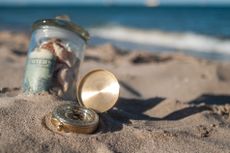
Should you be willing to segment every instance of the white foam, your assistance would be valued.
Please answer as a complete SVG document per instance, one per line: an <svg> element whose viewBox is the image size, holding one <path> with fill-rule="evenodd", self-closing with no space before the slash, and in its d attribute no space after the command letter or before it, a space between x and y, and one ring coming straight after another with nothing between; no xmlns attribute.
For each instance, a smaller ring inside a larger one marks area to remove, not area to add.
<svg viewBox="0 0 230 153"><path fill-rule="evenodd" d="M92 28L88 31L90 31L91 35L107 39L111 39L120 41L124 41L128 42L135 43L150 45L155 45L165 47L173 48L177 50L189 50L206 52L210 52L225 53L230 54L230 40L223 40L213 37L208 37L208 36L191 33L177 33L163 32L155 30L145 30L135 29L118 26L113 26L107 27L109 26L106 27Z"/></svg>

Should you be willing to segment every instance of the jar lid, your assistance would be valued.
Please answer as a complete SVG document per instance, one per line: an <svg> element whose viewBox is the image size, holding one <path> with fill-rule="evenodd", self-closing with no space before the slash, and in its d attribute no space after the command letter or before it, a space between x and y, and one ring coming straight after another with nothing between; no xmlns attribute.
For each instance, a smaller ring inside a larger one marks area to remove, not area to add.
<svg viewBox="0 0 230 153"><path fill-rule="evenodd" d="M90 109L83 107L71 104L64 104L57 107L56 107L52 113L51 119L51 123L56 127L58 131L71 132L82 133L87 134L92 133L97 129L99 121L99 117L97 114L97 113Z"/></svg>
<svg viewBox="0 0 230 153"><path fill-rule="evenodd" d="M105 70L99 69L90 72L83 77L79 84L77 92L78 102L79 100L80 105L84 106L84 107L92 109L97 112L100 113L104 112L110 109L114 106L118 99L119 95L119 89L120 87L118 81L114 75L110 72Z"/></svg>
<svg viewBox="0 0 230 153"><path fill-rule="evenodd" d="M80 26L74 23L69 20L65 20L57 18L53 19L44 19L38 20L33 23L32 28L33 31L41 27L46 26L53 26L63 28L73 32L80 36L80 37L86 41L88 41L90 36L89 37L89 33L84 29Z"/></svg>

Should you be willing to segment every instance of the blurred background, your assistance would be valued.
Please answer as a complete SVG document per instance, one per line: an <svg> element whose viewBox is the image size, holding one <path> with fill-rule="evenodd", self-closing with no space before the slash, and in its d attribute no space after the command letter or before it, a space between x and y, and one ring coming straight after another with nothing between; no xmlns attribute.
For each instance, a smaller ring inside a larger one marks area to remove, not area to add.
<svg viewBox="0 0 230 153"><path fill-rule="evenodd" d="M127 50L146 50L154 52L179 52L205 58L217 60L230 60L230 0L83 0L8 0L0 0L0 31L26 32L29 36L31 32L31 25L35 20L45 18L52 18L58 15L69 15L74 22L86 28L91 33L91 39L88 45L95 45L99 44L110 43L120 48Z"/></svg>

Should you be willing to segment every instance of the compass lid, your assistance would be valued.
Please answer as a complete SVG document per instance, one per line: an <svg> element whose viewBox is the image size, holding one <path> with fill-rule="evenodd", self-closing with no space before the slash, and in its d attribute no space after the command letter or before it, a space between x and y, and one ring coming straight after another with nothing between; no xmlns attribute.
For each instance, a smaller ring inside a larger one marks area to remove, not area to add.
<svg viewBox="0 0 230 153"><path fill-rule="evenodd" d="M107 111L113 107L117 101L119 96L119 91L120 87L117 78L110 72L102 69L98 69L90 72L83 77L79 84L77 92L78 102L79 100L80 105L84 106L84 107L92 109L97 112L100 113Z"/></svg>

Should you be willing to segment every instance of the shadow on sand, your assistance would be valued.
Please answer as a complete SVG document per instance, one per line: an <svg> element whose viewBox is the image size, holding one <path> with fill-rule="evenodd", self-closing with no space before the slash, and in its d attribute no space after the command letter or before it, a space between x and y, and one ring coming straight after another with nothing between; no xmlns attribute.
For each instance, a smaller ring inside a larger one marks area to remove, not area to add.
<svg viewBox="0 0 230 153"><path fill-rule="evenodd" d="M173 112L162 118L158 118L151 116L146 115L145 113L146 111L151 109L160 103L165 100L165 98L157 97L144 100L142 99L132 99L120 98L117 103L114 109L113 109L106 113L102 114L101 113L101 118L100 131L104 133L107 132L111 132L118 131L122 129L124 124L129 125L131 124L131 120L157 121L158 120L179 120L192 115L200 112L209 110L210 111L212 110L210 106L213 105L217 105L230 104L230 95L220 95L204 94L193 100L187 103L191 105L191 106Z"/></svg>

